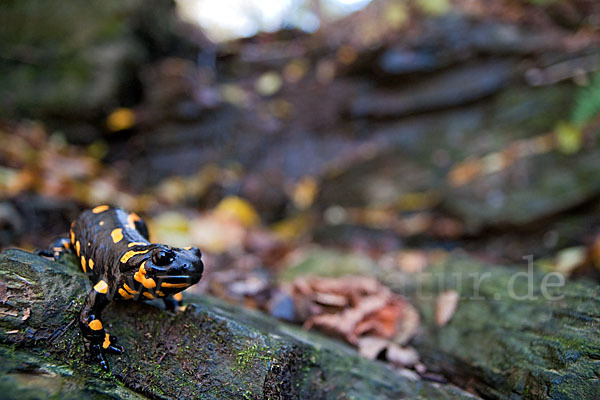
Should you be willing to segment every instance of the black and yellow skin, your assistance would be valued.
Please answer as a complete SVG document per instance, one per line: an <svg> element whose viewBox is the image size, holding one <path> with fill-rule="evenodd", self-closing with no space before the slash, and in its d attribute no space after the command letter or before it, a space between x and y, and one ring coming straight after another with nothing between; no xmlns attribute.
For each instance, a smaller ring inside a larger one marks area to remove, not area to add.
<svg viewBox="0 0 600 400"><path fill-rule="evenodd" d="M87 354L104 368L109 369L105 356L108 353L119 354L123 352L123 347L116 345L116 339L104 330L101 320L101 312L113 299L124 300L146 300L163 298L166 308L172 310L177 305L181 305L181 291L201 280L203 269L200 250L194 247L175 248L162 244L150 243L146 225L142 219L134 213L129 213L121 209L103 205L84 212L72 223L69 238L62 238L56 241L49 251L39 252L43 255L59 257L62 252L70 252L76 255L83 270L93 282L93 288L87 295L79 317L79 324Z"/></svg>

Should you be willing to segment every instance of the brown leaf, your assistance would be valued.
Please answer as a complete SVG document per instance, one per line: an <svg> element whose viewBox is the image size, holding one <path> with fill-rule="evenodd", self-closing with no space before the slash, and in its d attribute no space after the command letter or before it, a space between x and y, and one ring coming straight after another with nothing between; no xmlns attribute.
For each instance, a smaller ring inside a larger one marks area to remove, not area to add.
<svg viewBox="0 0 600 400"><path fill-rule="evenodd" d="M453 290L449 290L442 293L438 296L436 304L436 324L441 327L447 324L451 319L455 312L458 303L459 297L459 293Z"/></svg>
<svg viewBox="0 0 600 400"><path fill-rule="evenodd" d="M358 339L357 345L360 355L368 359L373 360L389 345L389 341L383 338L376 336L366 336Z"/></svg>
<svg viewBox="0 0 600 400"><path fill-rule="evenodd" d="M401 318L399 319L397 327L397 332L393 340L396 344L403 345L405 344L416 335L420 326L420 316L417 310L410 303L406 303L403 309L403 313Z"/></svg>
<svg viewBox="0 0 600 400"><path fill-rule="evenodd" d="M394 299L386 305L372 314L368 316L355 327L355 335L361 335L365 333L370 332L378 336L386 338L391 338L396 334L399 321L403 314L406 303L400 299Z"/></svg>
<svg viewBox="0 0 600 400"><path fill-rule="evenodd" d="M389 292L382 292L382 293L369 296L362 298L358 304L354 307L348 308L341 312L336 314L322 314L310 318L305 322L304 327L308 329L314 326L326 331L342 336L350 343L356 344L358 338L354 332L356 325L367 315L383 307L389 300Z"/></svg>
<svg viewBox="0 0 600 400"><path fill-rule="evenodd" d="M386 356L387 360L393 364L398 367L411 367L415 365L419 360L419 356L415 349L409 347L403 348L395 344L391 343L387 348Z"/></svg>

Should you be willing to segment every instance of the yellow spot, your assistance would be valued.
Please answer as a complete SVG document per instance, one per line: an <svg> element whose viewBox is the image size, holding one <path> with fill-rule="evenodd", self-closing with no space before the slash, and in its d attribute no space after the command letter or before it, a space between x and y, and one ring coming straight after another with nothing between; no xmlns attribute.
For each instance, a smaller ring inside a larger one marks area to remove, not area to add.
<svg viewBox="0 0 600 400"><path fill-rule="evenodd" d="M165 296L164 292L163 292L159 290L155 292L157 293L156 294L160 297L164 297Z"/></svg>
<svg viewBox="0 0 600 400"><path fill-rule="evenodd" d="M110 207L107 205L101 205L92 209L92 212L95 214L97 214L105 211L109 209Z"/></svg>
<svg viewBox="0 0 600 400"><path fill-rule="evenodd" d="M94 261L91 259L88 260L89 267L92 271L94 267Z"/></svg>
<svg viewBox="0 0 600 400"><path fill-rule="evenodd" d="M126 291L132 294L139 294L139 291L136 291L132 289L126 284L124 284L123 287Z"/></svg>
<svg viewBox="0 0 600 400"><path fill-rule="evenodd" d="M70 233L71 243L75 244L75 235L73 231L71 229Z"/></svg>
<svg viewBox="0 0 600 400"><path fill-rule="evenodd" d="M130 242L128 245L128 247L131 247L139 245L145 245L148 243L140 242Z"/></svg>
<svg viewBox="0 0 600 400"><path fill-rule="evenodd" d="M99 293L106 294L108 289L108 285L107 284L104 280L100 280L94 287L94 290L98 292Z"/></svg>
<svg viewBox="0 0 600 400"><path fill-rule="evenodd" d="M121 288L120 289L119 287L118 292L124 299L133 299L133 295L129 294L128 292Z"/></svg>
<svg viewBox="0 0 600 400"><path fill-rule="evenodd" d="M87 266L85 257L82 254L81 259L81 265L84 271L85 273L86 271L86 266Z"/></svg>
<svg viewBox="0 0 600 400"><path fill-rule="evenodd" d="M123 255L120 260L121 263L125 263L132 257L137 254L144 254L148 252L150 250L144 250L138 251L130 250Z"/></svg>
<svg viewBox="0 0 600 400"><path fill-rule="evenodd" d="M150 299L154 299L155 298L151 293L145 292L143 294L146 298Z"/></svg>
<svg viewBox="0 0 600 400"><path fill-rule="evenodd" d="M104 341L102 345L103 348L106 349L110 346L110 337L108 333L107 334L106 332Z"/></svg>
<svg viewBox="0 0 600 400"><path fill-rule="evenodd" d="M123 239L122 229L120 228L116 228L118 229L114 229L111 233L111 236L114 243L118 243L119 241Z"/></svg>
<svg viewBox="0 0 600 400"><path fill-rule="evenodd" d="M128 228L135 229L135 222L141 220L141 219L136 213L132 213L128 215L128 225L127 223Z"/></svg>
<svg viewBox="0 0 600 400"><path fill-rule="evenodd" d="M173 298L178 301L182 301L182 295L181 293L177 293L173 295Z"/></svg>
<svg viewBox="0 0 600 400"><path fill-rule="evenodd" d="M184 288L189 286L189 284L187 283L171 283L165 282L161 284L161 287L166 288Z"/></svg>
<svg viewBox="0 0 600 400"><path fill-rule="evenodd" d="M103 327L101 321L96 319L96 320L91 321L88 325L92 330L101 330Z"/></svg>
<svg viewBox="0 0 600 400"><path fill-rule="evenodd" d="M104 221L100 221L99 224L101 226L103 226L105 222Z"/></svg>
<svg viewBox="0 0 600 400"><path fill-rule="evenodd" d="M118 108L111 112L108 116L106 120L106 126L111 132L115 132L131 128L135 124L136 120L135 113L131 109L127 108Z"/></svg>
<svg viewBox="0 0 600 400"><path fill-rule="evenodd" d="M192 246L187 246L189 247L185 247L182 249L187 250L191 250L192 248Z"/></svg>
<svg viewBox="0 0 600 400"><path fill-rule="evenodd" d="M78 240L75 244L77 256L81 255L80 254L80 243Z"/></svg>

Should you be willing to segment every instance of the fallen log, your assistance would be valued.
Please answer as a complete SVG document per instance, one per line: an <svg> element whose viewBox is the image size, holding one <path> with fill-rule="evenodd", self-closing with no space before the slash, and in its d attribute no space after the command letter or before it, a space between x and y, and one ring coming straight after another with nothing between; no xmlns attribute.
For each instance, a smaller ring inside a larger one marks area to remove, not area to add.
<svg viewBox="0 0 600 400"><path fill-rule="evenodd" d="M385 365L358 357L354 351L341 344L272 319L255 312L223 304L211 298L196 298L183 313L171 313L148 304L133 302L114 302L104 311L104 322L110 333L118 337L126 352L120 356L108 356L112 371L108 373L86 363L76 321L79 309L90 286L89 281L73 264L53 262L19 250L8 250L0 255L0 389L5 398L42 398L52 396L60 398L78 398L86 396L135 399L139 398L274 399L305 398L317 399L340 398L476 398L454 386L410 379Z"/></svg>
<svg viewBox="0 0 600 400"><path fill-rule="evenodd" d="M423 315L423 331L413 342L429 370L440 372L457 385L473 389L484 397L499 399L599 399L600 392L600 286L592 282L580 281L563 281L558 275L535 272L532 265L527 269L484 265L479 261L460 256L451 258L421 274L418 280L407 287L406 282L390 275L382 279L408 294ZM456 309L448 323L441 326L435 321L439 307L449 306L439 304L440 294L455 291L459 297Z"/></svg>

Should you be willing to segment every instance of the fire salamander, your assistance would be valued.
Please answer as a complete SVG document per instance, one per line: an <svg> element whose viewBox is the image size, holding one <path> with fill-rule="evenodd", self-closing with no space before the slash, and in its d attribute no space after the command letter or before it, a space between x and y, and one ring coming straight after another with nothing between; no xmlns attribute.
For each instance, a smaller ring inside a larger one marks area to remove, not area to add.
<svg viewBox="0 0 600 400"><path fill-rule="evenodd" d="M71 225L70 236L58 239L48 251L39 251L38 254L58 259L63 252L74 253L80 262L81 267L91 280L94 288L88 293L79 315L79 323L86 353L90 360L100 364L103 369L109 369L105 354L121 354L124 348L116 344L116 338L108 334L104 328L101 319L102 310L114 299L125 300L145 300L162 298L167 309L172 310L181 303L181 291L198 282L202 277L203 267L200 250L194 247L178 248L150 242L146 224L138 215L105 205L101 205L90 210L85 211Z"/></svg>

